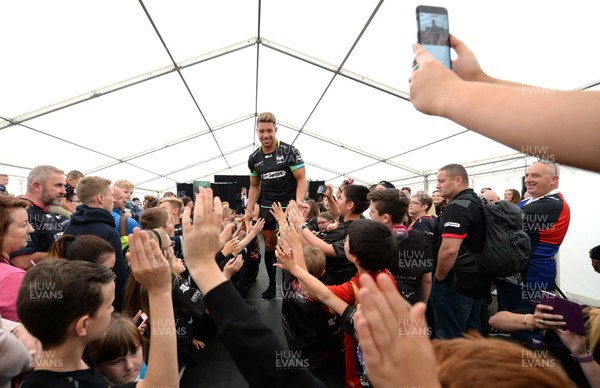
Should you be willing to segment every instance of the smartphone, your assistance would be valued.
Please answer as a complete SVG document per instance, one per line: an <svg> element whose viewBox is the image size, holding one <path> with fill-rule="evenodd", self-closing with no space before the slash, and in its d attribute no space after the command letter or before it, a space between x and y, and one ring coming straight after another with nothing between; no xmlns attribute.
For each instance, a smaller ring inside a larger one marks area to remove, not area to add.
<svg viewBox="0 0 600 388"><path fill-rule="evenodd" d="M140 328L139 327L148 319L147 313L146 315L143 311L140 316L137 319L135 323L136 327Z"/></svg>
<svg viewBox="0 0 600 388"><path fill-rule="evenodd" d="M317 191L318 194L323 194L325 193L327 189L326 186L322 185L319 185Z"/></svg>
<svg viewBox="0 0 600 388"><path fill-rule="evenodd" d="M566 324L563 328L567 329L582 336L586 335L585 331L581 305L572 301L558 297L555 295L545 291L541 291L540 302L542 304L554 307L553 311L547 313L562 315Z"/></svg>
<svg viewBox="0 0 600 388"><path fill-rule="evenodd" d="M420 44L439 61L447 67L451 69L449 22L447 9L439 7L419 5L416 9L417 27L418 43Z"/></svg>

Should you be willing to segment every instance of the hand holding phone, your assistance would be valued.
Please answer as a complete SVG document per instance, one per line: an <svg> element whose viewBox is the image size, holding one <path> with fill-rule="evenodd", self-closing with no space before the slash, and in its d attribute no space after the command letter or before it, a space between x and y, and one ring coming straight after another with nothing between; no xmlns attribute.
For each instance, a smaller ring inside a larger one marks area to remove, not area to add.
<svg viewBox="0 0 600 388"><path fill-rule="evenodd" d="M450 48L450 41L448 11L442 7L437 7L420 5L416 9L418 42L430 53L438 60L447 67L451 69Z"/></svg>
<svg viewBox="0 0 600 388"><path fill-rule="evenodd" d="M327 188L325 185L320 185L317 190L317 193L320 194L324 194L326 192Z"/></svg>
<svg viewBox="0 0 600 388"><path fill-rule="evenodd" d="M545 291L541 291L540 303L544 305L553 306L552 314L562 315L566 324L566 325L560 328L569 330L582 336L586 335L585 331L581 305L572 301L558 297L555 295Z"/></svg>
<svg viewBox="0 0 600 388"><path fill-rule="evenodd" d="M147 314L146 314L140 310L139 310L135 317L134 318L136 327L138 327L138 329L146 322L148 318Z"/></svg>

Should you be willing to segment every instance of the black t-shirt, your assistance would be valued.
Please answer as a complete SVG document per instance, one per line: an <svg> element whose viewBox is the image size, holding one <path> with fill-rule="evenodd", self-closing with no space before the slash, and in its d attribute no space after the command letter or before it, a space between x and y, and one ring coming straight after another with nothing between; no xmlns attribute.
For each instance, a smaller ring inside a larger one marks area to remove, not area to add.
<svg viewBox="0 0 600 388"><path fill-rule="evenodd" d="M406 300L412 305L421 299L420 288L422 280L424 274L432 272L433 268L433 258L431 244L428 237L418 230L413 229L408 231L404 227L400 228L392 228L396 236L396 241L398 248L398 253L387 268L394 278L398 289Z"/></svg>
<svg viewBox="0 0 600 388"><path fill-rule="evenodd" d="M338 285L348 281L355 275L356 275L357 269L354 263L350 262L346 256L344 249L345 239L349 226L353 221L346 221L340 223L337 228L327 234L323 239L326 243L331 244L337 256L330 257L326 257L326 285Z"/></svg>
<svg viewBox="0 0 600 388"><path fill-rule="evenodd" d="M36 204L32 203L27 209L29 221L35 231L28 236L27 246L11 254L11 258L22 255L26 255L38 252L48 252L51 246L63 233L63 223L66 219L62 216L50 213Z"/></svg>
<svg viewBox="0 0 600 388"><path fill-rule="evenodd" d="M39 387L60 388L105 388L109 386L103 377L93 365L90 369L64 372L58 372L43 370L35 370L27 374L25 379L20 388L35 388ZM121 385L112 385L112 387L135 387L137 383L134 382Z"/></svg>
<svg viewBox="0 0 600 388"><path fill-rule="evenodd" d="M271 207L273 202L280 202L285 205L291 200L296 198L297 181L293 174L294 171L304 167L304 163L299 151L293 146L278 140L276 150L268 154L263 154L261 146L251 154L248 161L248 167L251 172L251 176L258 177L261 183L258 204L263 207Z"/></svg>
<svg viewBox="0 0 600 388"><path fill-rule="evenodd" d="M422 232L429 232L433 233L435 228L435 220L430 216L423 216L415 221L411 228L411 229L418 230Z"/></svg>
<svg viewBox="0 0 600 388"><path fill-rule="evenodd" d="M486 234L486 227L483 209L470 199L464 198L467 196L473 196L479 201L479 199L472 189L466 189L461 192L445 207L439 222L437 233L441 236L441 239L448 238L458 239L462 240L461 246L459 251L457 261L464 255L468 255L466 247L472 254L477 254L482 252ZM490 285L488 280L478 271L471 268L468 271L455 264L452 270L448 275L445 281L453 281L453 277L456 276L456 289L467 295L477 297L488 297L490 290ZM468 267L477 267L473 261Z"/></svg>
<svg viewBox="0 0 600 388"><path fill-rule="evenodd" d="M297 279L288 272L284 270L282 283L283 291L282 314L282 325L290 350L297 350L302 352L300 358L309 360L309 368L314 369L319 367L334 353L341 353L343 346L343 334L339 327L339 316L327 314L322 303L308 298L301 290Z"/></svg>

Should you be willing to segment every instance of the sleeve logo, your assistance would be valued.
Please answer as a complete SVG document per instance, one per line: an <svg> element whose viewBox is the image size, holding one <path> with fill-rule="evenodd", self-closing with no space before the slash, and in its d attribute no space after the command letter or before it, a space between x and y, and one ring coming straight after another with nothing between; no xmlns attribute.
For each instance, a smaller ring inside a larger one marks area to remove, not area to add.
<svg viewBox="0 0 600 388"><path fill-rule="evenodd" d="M461 226L460 223L451 222L447 222L442 226L447 227L452 227L459 228Z"/></svg>

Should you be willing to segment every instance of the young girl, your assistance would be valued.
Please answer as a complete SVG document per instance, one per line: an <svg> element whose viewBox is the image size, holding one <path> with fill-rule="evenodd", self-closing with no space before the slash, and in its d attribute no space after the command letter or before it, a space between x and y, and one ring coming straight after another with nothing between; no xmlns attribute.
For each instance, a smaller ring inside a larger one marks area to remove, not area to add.
<svg viewBox="0 0 600 388"><path fill-rule="evenodd" d="M89 344L87 348L90 356L98 369L105 377L107 384L113 385L118 384L122 384L139 381L144 377L146 371L146 367L143 356L143 339L140 332L131 318L118 313L114 313L105 335L102 339L96 342Z"/></svg>
<svg viewBox="0 0 600 388"><path fill-rule="evenodd" d="M92 235L72 236L74 235L64 234L57 240L53 244L50 249L48 256L51 258L64 258L68 260L83 260L100 264L112 269L115 263L116 257L114 249L107 241L99 237Z"/></svg>

